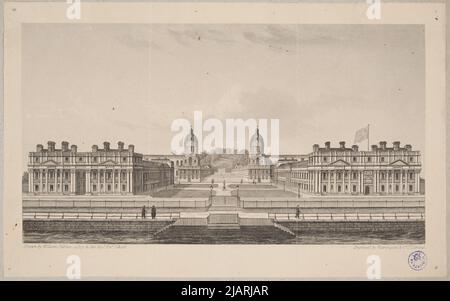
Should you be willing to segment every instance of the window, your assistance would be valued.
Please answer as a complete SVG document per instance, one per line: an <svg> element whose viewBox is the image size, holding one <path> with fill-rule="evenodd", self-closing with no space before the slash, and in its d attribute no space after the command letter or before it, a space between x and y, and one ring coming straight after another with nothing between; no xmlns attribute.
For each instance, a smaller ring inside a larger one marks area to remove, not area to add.
<svg viewBox="0 0 450 301"><path fill-rule="evenodd" d="M385 180L386 176L386 175L383 171L381 174L381 179L384 180Z"/></svg>
<svg viewBox="0 0 450 301"><path fill-rule="evenodd" d="M341 187L342 186L338 185L338 192L341 192Z"/></svg>
<svg viewBox="0 0 450 301"><path fill-rule="evenodd" d="M371 156L367 157L367 162L371 162L371 157L369 157Z"/></svg>
<svg viewBox="0 0 450 301"><path fill-rule="evenodd" d="M414 174L412 173L409 174L409 179L412 180L414 179Z"/></svg>
<svg viewBox="0 0 450 301"><path fill-rule="evenodd" d="M357 160L356 156L355 158L354 156L352 159L353 162L356 162Z"/></svg>
<svg viewBox="0 0 450 301"><path fill-rule="evenodd" d="M54 190L54 186L52 185L48 186L50 187L50 192L53 192Z"/></svg>
<svg viewBox="0 0 450 301"><path fill-rule="evenodd" d="M341 173L337 173L337 176L338 180L341 180L342 174Z"/></svg>
<svg viewBox="0 0 450 301"><path fill-rule="evenodd" d="M126 185L122 185L122 191L126 191Z"/></svg>
<svg viewBox="0 0 450 301"><path fill-rule="evenodd" d="M39 190L39 185L35 185L35 189L34 189L37 193Z"/></svg>
<svg viewBox="0 0 450 301"><path fill-rule="evenodd" d="M64 185L64 191L67 192L68 192L68 185Z"/></svg>
<svg viewBox="0 0 450 301"><path fill-rule="evenodd" d="M126 157L123 157L122 160L124 163L126 161Z"/></svg>
<svg viewBox="0 0 450 301"><path fill-rule="evenodd" d="M383 185L381 185L381 191L384 192L385 192L385 186Z"/></svg>
<svg viewBox="0 0 450 301"><path fill-rule="evenodd" d="M65 157L64 160L65 162L69 162L69 157Z"/></svg>
<svg viewBox="0 0 450 301"><path fill-rule="evenodd" d="M83 161L83 158L81 157L80 156L78 160L81 162Z"/></svg>
<svg viewBox="0 0 450 301"><path fill-rule="evenodd" d="M323 192L326 192L327 190L327 186L325 185L323 185Z"/></svg>
<svg viewBox="0 0 450 301"><path fill-rule="evenodd" d="M380 160L381 162L385 162L385 158L383 157L381 157Z"/></svg>
<svg viewBox="0 0 450 301"><path fill-rule="evenodd" d="M323 162L327 162L327 157L323 157Z"/></svg>
<svg viewBox="0 0 450 301"><path fill-rule="evenodd" d="M409 191L412 192L413 190L413 185L409 185Z"/></svg>
<svg viewBox="0 0 450 301"><path fill-rule="evenodd" d="M97 185L94 184L92 188L94 192L97 191Z"/></svg>
<svg viewBox="0 0 450 301"><path fill-rule="evenodd" d="M35 157L35 162L39 162L39 158L37 157Z"/></svg>
<svg viewBox="0 0 450 301"><path fill-rule="evenodd" d="M354 180L357 179L357 173L355 172L353 172L352 176Z"/></svg>
<svg viewBox="0 0 450 301"><path fill-rule="evenodd" d="M108 191L111 191L111 185L109 183L107 186Z"/></svg>
<svg viewBox="0 0 450 301"><path fill-rule="evenodd" d="M412 162L413 162L414 157L413 159L413 157L409 157L409 161Z"/></svg>
<svg viewBox="0 0 450 301"><path fill-rule="evenodd" d="M396 192L400 191L399 190L399 185L396 185L395 188Z"/></svg>
<svg viewBox="0 0 450 301"><path fill-rule="evenodd" d="M93 160L94 162L98 162L98 157L94 157Z"/></svg>
<svg viewBox="0 0 450 301"><path fill-rule="evenodd" d="M352 189L354 193L355 191L356 193L356 185L353 185Z"/></svg>
<svg viewBox="0 0 450 301"><path fill-rule="evenodd" d="M395 173L395 179L398 180L399 180L399 173Z"/></svg>
<svg viewBox="0 0 450 301"><path fill-rule="evenodd" d="M331 185L330 190L331 191L335 190L334 189L334 185Z"/></svg>

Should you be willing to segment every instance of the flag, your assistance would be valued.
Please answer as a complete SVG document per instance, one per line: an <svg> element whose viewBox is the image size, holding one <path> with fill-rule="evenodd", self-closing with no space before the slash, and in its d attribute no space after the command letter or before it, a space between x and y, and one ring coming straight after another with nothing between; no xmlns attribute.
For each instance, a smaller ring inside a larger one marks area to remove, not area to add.
<svg viewBox="0 0 450 301"><path fill-rule="evenodd" d="M355 144L365 140L369 138L369 126L366 126L366 127L359 129L355 134L354 142Z"/></svg>

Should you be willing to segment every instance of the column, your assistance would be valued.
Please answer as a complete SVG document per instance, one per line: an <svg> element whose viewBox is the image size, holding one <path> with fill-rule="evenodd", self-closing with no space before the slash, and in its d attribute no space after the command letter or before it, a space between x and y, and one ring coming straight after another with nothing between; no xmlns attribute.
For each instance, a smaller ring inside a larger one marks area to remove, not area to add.
<svg viewBox="0 0 450 301"><path fill-rule="evenodd" d="M45 192L48 193L48 188L49 190L48 185L49 187L48 182L48 169L45 169L46 173L44 174L46 175L45 180Z"/></svg>
<svg viewBox="0 0 450 301"><path fill-rule="evenodd" d="M333 173L333 192L334 194L337 190L337 170L334 170Z"/></svg>
<svg viewBox="0 0 450 301"><path fill-rule="evenodd" d="M115 193L116 191L115 186L116 188L116 171L113 166L112 173L113 180L112 187L112 192Z"/></svg>
<svg viewBox="0 0 450 301"><path fill-rule="evenodd" d="M420 175L419 171L415 171L415 191L416 193L420 193Z"/></svg>
<svg viewBox="0 0 450 301"><path fill-rule="evenodd" d="M318 189L319 193L322 193L322 171L319 171L319 176L318 181L319 181L318 185Z"/></svg>
<svg viewBox="0 0 450 301"><path fill-rule="evenodd" d="M106 194L107 190L106 179L107 170L106 167L103 171L103 190Z"/></svg>
<svg viewBox="0 0 450 301"><path fill-rule="evenodd" d="M352 187L351 182L352 174L352 170L349 170L348 175L348 189L347 193L352 193Z"/></svg>
<svg viewBox="0 0 450 301"><path fill-rule="evenodd" d="M327 173L328 183L327 183L328 185L327 190L328 188L327 193L331 193L330 189L331 185L331 171L328 171Z"/></svg>
<svg viewBox="0 0 450 301"><path fill-rule="evenodd" d="M130 191L132 194L134 190L133 187L133 172L134 171L130 170Z"/></svg>
<svg viewBox="0 0 450 301"><path fill-rule="evenodd" d="M97 168L97 188L96 190L99 195L100 192L100 170L101 169Z"/></svg>
<svg viewBox="0 0 450 301"><path fill-rule="evenodd" d="M28 177L28 183L29 181L28 185L29 187L28 192L31 193L32 193L34 188L33 181L34 174L33 169L30 168L29 170Z"/></svg>
<svg viewBox="0 0 450 301"><path fill-rule="evenodd" d="M365 193L364 176L364 171L362 171L361 174L361 185L363 195Z"/></svg>
<svg viewBox="0 0 450 301"><path fill-rule="evenodd" d="M395 190L394 185L394 179L395 175L394 174L394 170L391 170L391 192L393 195Z"/></svg>
<svg viewBox="0 0 450 301"><path fill-rule="evenodd" d="M342 182L341 193L345 193L345 176L346 172L347 171L343 170L342 175Z"/></svg>
<svg viewBox="0 0 450 301"><path fill-rule="evenodd" d="M54 190L53 190L56 194L57 190L57 169L55 168L53 172L54 178Z"/></svg>
<svg viewBox="0 0 450 301"><path fill-rule="evenodd" d="M126 170L126 192L129 192L130 191L130 187L129 183L130 185L129 176L129 170Z"/></svg>
<svg viewBox="0 0 450 301"><path fill-rule="evenodd" d="M44 192L42 191L43 179L42 170L40 169L38 170L39 178L39 192Z"/></svg>
<svg viewBox="0 0 450 301"><path fill-rule="evenodd" d="M75 193L75 171L76 170L72 169L70 171L70 191L71 193Z"/></svg>
<svg viewBox="0 0 450 301"><path fill-rule="evenodd" d="M86 186L85 191L86 194L90 193L90 186L91 188L90 181L90 170L87 170L86 172L85 179L86 177L85 183L86 181L85 186Z"/></svg>
<svg viewBox="0 0 450 301"><path fill-rule="evenodd" d="M400 194L403 194L403 170L400 170L400 184L399 188L400 190Z"/></svg>

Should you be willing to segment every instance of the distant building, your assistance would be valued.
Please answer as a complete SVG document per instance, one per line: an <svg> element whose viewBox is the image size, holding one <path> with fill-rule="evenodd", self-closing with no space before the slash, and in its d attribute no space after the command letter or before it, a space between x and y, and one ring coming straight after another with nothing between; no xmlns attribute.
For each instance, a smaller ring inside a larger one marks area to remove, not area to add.
<svg viewBox="0 0 450 301"><path fill-rule="evenodd" d="M385 195L408 194L419 194L425 190L421 186L420 174L421 168L421 157L420 152L412 149L411 145L400 146L400 142L394 142L392 147L387 147L384 140L377 145L372 145L371 151L359 151L357 144L349 148L345 147L345 142L340 142L340 146L336 148L330 147L330 142L326 142L323 148L316 144L313 147L313 152L307 155L307 160L296 162L279 163L274 172L274 182L279 185L289 190L312 194L330 195Z"/></svg>
<svg viewBox="0 0 450 301"><path fill-rule="evenodd" d="M173 184L173 167L166 163L161 162L143 161L143 155L134 151L134 146L130 144L126 150L123 142L118 142L118 149L111 149L109 142L103 142L103 149L99 149L97 145L93 145L91 152L78 152L76 144L70 147L68 142L61 142L61 149L55 149L55 142L49 141L47 150L39 143L35 151L29 153L28 170L29 177L28 182L28 192L35 194L75 194L79 195L90 194L96 195L125 194L146 194Z"/></svg>
<svg viewBox="0 0 450 301"><path fill-rule="evenodd" d="M190 133L185 138L183 142L184 144L184 154L176 155L144 155L144 160L164 162L171 162L174 167L174 183L186 183L201 182L206 177L212 173L211 168L207 165L202 164L202 155L199 153L198 140L194 133L192 127Z"/></svg>
<svg viewBox="0 0 450 301"><path fill-rule="evenodd" d="M270 158L264 154L264 139L260 134L258 127L255 134L250 138L250 149L248 169L248 180L253 183L270 182L272 175L272 164Z"/></svg>

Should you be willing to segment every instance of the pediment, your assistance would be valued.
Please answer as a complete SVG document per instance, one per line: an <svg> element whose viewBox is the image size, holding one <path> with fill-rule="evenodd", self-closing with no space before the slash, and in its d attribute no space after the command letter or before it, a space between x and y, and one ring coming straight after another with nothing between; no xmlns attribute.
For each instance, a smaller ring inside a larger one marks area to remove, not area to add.
<svg viewBox="0 0 450 301"><path fill-rule="evenodd" d="M108 160L103 162L100 164L110 166L118 164L112 160Z"/></svg>
<svg viewBox="0 0 450 301"><path fill-rule="evenodd" d="M55 166L59 164L55 161L53 160L49 160L44 162L40 165L47 166Z"/></svg>
<svg viewBox="0 0 450 301"><path fill-rule="evenodd" d="M337 160L329 164L331 166L347 166L351 165L347 162L341 159Z"/></svg>
<svg viewBox="0 0 450 301"><path fill-rule="evenodd" d="M395 166L407 166L408 164L404 161L400 159L398 160L397 160L391 163L390 165Z"/></svg>

